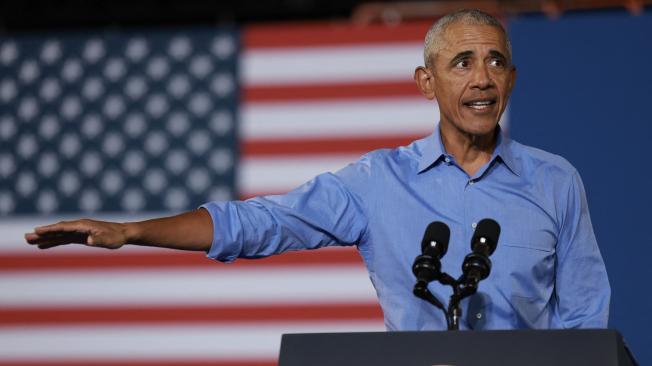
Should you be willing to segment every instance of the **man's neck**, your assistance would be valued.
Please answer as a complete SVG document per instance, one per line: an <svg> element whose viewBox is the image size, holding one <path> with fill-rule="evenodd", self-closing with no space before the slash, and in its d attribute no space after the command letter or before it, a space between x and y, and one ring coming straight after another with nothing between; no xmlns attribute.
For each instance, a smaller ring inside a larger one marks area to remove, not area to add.
<svg viewBox="0 0 652 366"><path fill-rule="evenodd" d="M490 161L496 145L497 137L497 129L486 135L474 135L466 133L452 126L445 124L440 124L440 132L443 144L448 154L452 155L459 166L471 177L475 175L481 167Z"/></svg>

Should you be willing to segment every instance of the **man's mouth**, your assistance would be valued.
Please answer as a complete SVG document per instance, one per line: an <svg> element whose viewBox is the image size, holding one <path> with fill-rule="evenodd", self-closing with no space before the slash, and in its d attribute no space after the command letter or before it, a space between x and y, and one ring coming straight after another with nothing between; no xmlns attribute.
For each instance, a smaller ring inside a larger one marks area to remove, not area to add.
<svg viewBox="0 0 652 366"><path fill-rule="evenodd" d="M474 100L466 102L463 103L463 105L472 109L480 111L486 110L496 103L496 99L477 99L479 100Z"/></svg>

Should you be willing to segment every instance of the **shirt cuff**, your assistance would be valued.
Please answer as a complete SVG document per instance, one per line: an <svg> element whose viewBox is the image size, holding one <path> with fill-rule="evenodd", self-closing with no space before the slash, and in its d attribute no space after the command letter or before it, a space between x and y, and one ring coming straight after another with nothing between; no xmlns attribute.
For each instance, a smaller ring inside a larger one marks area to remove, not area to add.
<svg viewBox="0 0 652 366"><path fill-rule="evenodd" d="M238 257L237 246L234 242L227 237L229 202L210 202L202 205L199 207L207 210L211 217L213 228L213 237L210 249L206 254L207 257L221 262L229 263L234 261Z"/></svg>

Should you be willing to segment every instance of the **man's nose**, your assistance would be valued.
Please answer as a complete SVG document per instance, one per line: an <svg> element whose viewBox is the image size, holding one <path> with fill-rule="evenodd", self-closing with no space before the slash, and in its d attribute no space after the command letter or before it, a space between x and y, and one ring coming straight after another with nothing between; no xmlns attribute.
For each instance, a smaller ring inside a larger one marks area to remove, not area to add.
<svg viewBox="0 0 652 366"><path fill-rule="evenodd" d="M474 67L472 75L472 79L471 88L477 88L483 90L494 86L494 83L489 72L487 64L478 64Z"/></svg>

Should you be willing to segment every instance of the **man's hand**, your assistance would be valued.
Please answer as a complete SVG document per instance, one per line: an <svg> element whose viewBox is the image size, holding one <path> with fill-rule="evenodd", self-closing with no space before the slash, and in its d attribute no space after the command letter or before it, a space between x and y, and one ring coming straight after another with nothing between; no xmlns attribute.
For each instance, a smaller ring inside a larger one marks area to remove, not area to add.
<svg viewBox="0 0 652 366"><path fill-rule="evenodd" d="M126 244L159 247L183 250L206 251L210 249L213 239L213 223L208 211L202 208L171 217L167 217L137 222L119 223L83 219L71 221L64 221L54 224L35 228L34 232L25 234L25 239L29 244L36 245L41 249L46 249L61 245L75 243L84 244L88 246L117 249Z"/></svg>
<svg viewBox="0 0 652 366"><path fill-rule="evenodd" d="M25 234L25 239L29 244L36 245L41 249L46 249L61 245L75 243L111 249L118 249L128 242L127 224L99 221L87 219L81 219L73 221L63 221L58 223L35 228L33 233L29 233Z"/></svg>

